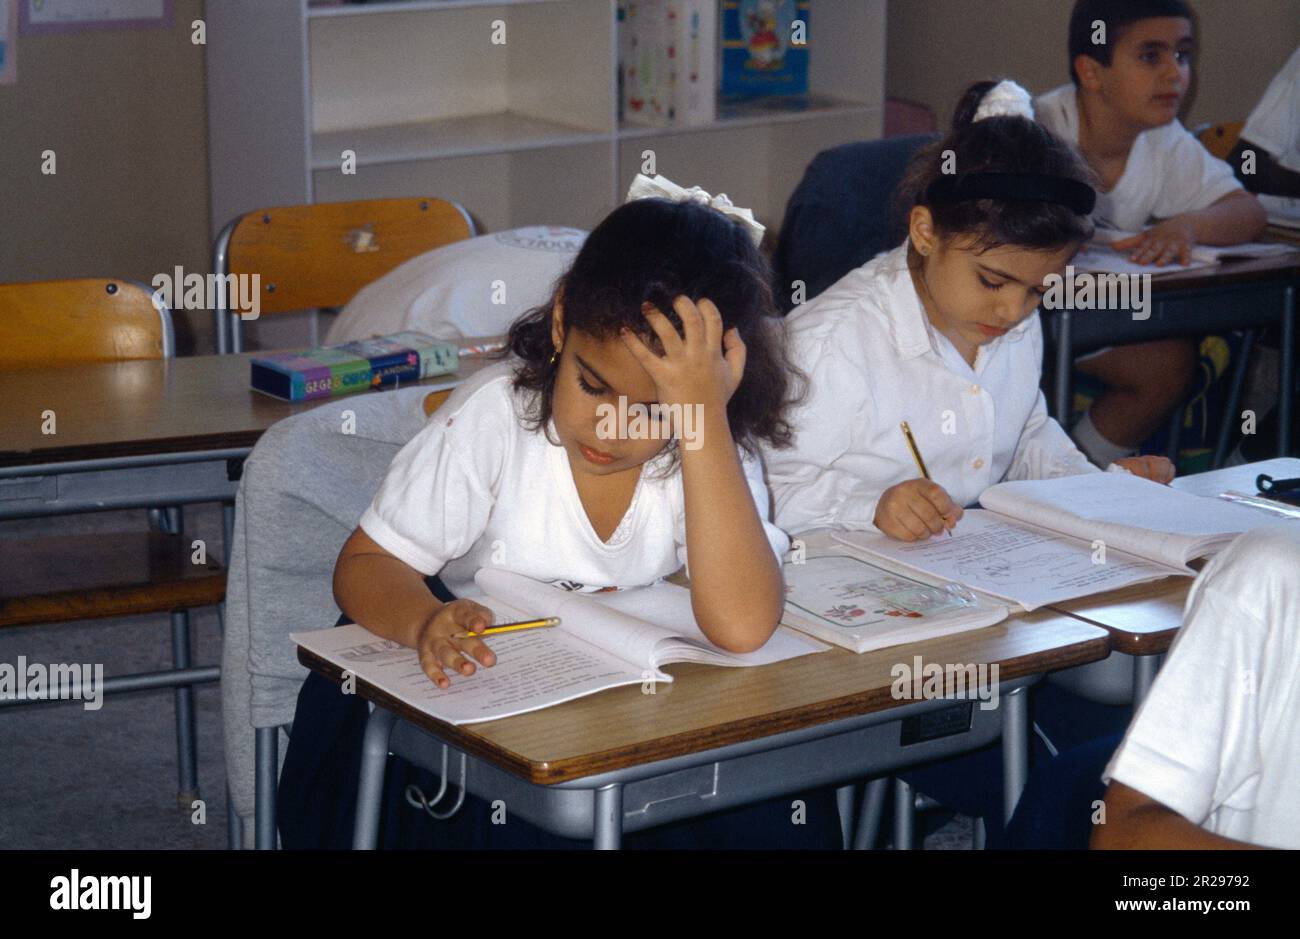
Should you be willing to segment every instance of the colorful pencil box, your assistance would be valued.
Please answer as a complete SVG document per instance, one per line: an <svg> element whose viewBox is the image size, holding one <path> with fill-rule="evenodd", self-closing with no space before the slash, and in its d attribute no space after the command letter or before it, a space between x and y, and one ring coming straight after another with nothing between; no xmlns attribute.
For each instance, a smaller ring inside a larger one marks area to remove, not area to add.
<svg viewBox="0 0 1300 939"><path fill-rule="evenodd" d="M251 388L286 401L299 401L339 396L371 388L393 387L436 375L453 373L458 370L459 349L456 344L437 340L414 331L326 347L260 356L251 360Z"/></svg>

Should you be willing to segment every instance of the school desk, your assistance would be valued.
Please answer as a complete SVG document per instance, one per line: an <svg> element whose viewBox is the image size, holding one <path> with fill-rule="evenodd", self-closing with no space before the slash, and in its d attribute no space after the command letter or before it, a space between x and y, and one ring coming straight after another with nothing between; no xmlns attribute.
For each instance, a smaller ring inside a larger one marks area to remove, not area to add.
<svg viewBox="0 0 1300 939"><path fill-rule="evenodd" d="M54 369L0 370L0 399L6 407L6 420L0 428L0 519L57 515L111 509L174 506L207 502L231 503L237 490L240 466L262 433L280 419L340 398L289 404L249 389L249 354L122 362ZM431 392L446 392L486 363L481 357L464 358L460 373L425 379Z"/></svg>
<svg viewBox="0 0 1300 939"><path fill-rule="evenodd" d="M223 504L223 557L228 567L234 501L243 461L265 430L284 417L346 397L290 404L249 389L249 355L222 355L111 363L54 369L0 370L0 399L6 407L6 420L0 426L0 519L52 516L110 509L173 507L212 501ZM458 374L432 377L420 383L441 396L488 362L481 357L465 357ZM218 680L218 667L195 669L196 682ZM231 844L238 844L237 816L229 814Z"/></svg>
<svg viewBox="0 0 1300 939"><path fill-rule="evenodd" d="M1291 446L1290 434L1295 378L1295 293L1300 280L1300 252L1256 260L1229 261L1210 267L1152 278L1150 317L1135 321L1131 310L1045 310L1044 327L1053 366L1051 406L1054 418L1067 420L1072 408L1072 364L1076 355L1106 346L1212 333L1237 329L1265 327L1276 324L1280 326L1278 456L1288 456ZM1222 460L1228 435L1223 433L1216 451L1216 463Z"/></svg>
<svg viewBox="0 0 1300 939"><path fill-rule="evenodd" d="M821 785L849 786L857 779L882 776L922 762L960 754L1002 738L1005 812L1009 819L1025 783L1028 758L1027 688L1047 672L1102 659L1109 650L1106 631L1069 616L1041 609L974 632L857 655L839 648L764 667L723 668L694 665L669 666L675 681L645 695L640 686L619 688L512 718L458 727L435 720L358 679L356 692L374 704L364 740L354 847L369 848L378 843L381 790L387 755L394 752L442 777L447 784L436 809L447 810L465 790L488 801L503 799L508 811L558 835L593 840L596 848L619 848L622 834ZM892 691L897 663L914 669L918 655L923 663L998 665L999 707L984 711L976 701L895 699ZM338 683L342 670L300 648L301 663Z"/></svg>
<svg viewBox="0 0 1300 939"><path fill-rule="evenodd" d="M1057 673L1048 680L1087 698L1109 704L1140 703L1150 689L1160 663L1181 626L1186 599L1194 579L1187 577L1170 577L1151 583L1141 584L1050 606L1054 610L1070 614L1109 631L1112 653L1105 661ZM1175 481L1176 488L1211 498L1230 490L1254 494L1256 477L1262 472L1277 478L1300 477L1300 458L1279 458L1187 476Z"/></svg>

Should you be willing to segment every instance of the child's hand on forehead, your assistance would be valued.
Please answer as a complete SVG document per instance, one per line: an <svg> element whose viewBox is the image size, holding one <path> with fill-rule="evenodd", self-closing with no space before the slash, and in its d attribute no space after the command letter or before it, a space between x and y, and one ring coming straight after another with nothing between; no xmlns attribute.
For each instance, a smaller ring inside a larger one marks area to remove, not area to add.
<svg viewBox="0 0 1300 939"><path fill-rule="evenodd" d="M623 329L620 336L625 346L654 380L659 401L667 405L726 405L742 380L746 358L746 348L735 327L724 331L720 312L710 300L702 297L698 304L684 296L677 296L672 307L682 324L681 336L661 310L652 307L644 314L663 349L663 356L656 355L633 331Z"/></svg>

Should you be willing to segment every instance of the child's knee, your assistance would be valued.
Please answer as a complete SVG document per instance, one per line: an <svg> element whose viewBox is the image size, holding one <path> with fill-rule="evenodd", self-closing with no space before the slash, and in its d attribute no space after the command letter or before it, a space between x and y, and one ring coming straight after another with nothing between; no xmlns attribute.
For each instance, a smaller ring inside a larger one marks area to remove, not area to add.
<svg viewBox="0 0 1300 939"><path fill-rule="evenodd" d="M1142 390L1152 401L1171 407L1184 401L1191 393L1195 384L1197 364L1197 352L1195 343L1189 340L1173 340L1168 342L1153 344L1144 357L1144 366L1139 373Z"/></svg>

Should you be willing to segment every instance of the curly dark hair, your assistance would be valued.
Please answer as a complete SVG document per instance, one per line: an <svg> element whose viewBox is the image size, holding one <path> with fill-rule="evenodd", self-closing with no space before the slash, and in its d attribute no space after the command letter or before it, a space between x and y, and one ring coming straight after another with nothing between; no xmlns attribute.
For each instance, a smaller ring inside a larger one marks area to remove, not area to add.
<svg viewBox="0 0 1300 939"><path fill-rule="evenodd" d="M551 416L556 370L549 362L556 351L552 341L552 312L556 299L562 297L564 327L602 339L614 338L626 327L657 350L659 342L643 315L643 303L651 303L668 317L680 334L683 328L671 302L682 294L694 301L707 297L719 308L725 330L735 326L748 351L744 374L726 409L733 438L747 453L756 454L759 440L780 448L790 445L793 432L786 418L794 372L789 361L771 287L770 267L742 226L716 210L700 204L652 198L633 201L614 210L591 232L568 271L559 278L550 301L522 315L510 328L505 352L520 360L513 377L515 390L528 392L525 416L531 429L545 428Z"/></svg>
<svg viewBox="0 0 1300 939"><path fill-rule="evenodd" d="M968 238L976 251L1010 244L1032 249L1052 250L1093 237L1093 222L1064 205L1050 202L986 199L932 204L925 195L931 184L942 175L946 154L951 150L957 178L972 174L1037 174L1065 178L1096 187L1094 174L1072 145L1031 119L1017 116L999 116L973 121L983 97L998 83L993 81L981 81L970 86L959 101L953 119L953 131L945 138L916 153L898 189L898 216L905 226L912 206L923 205L930 209L936 230L942 235Z"/></svg>

